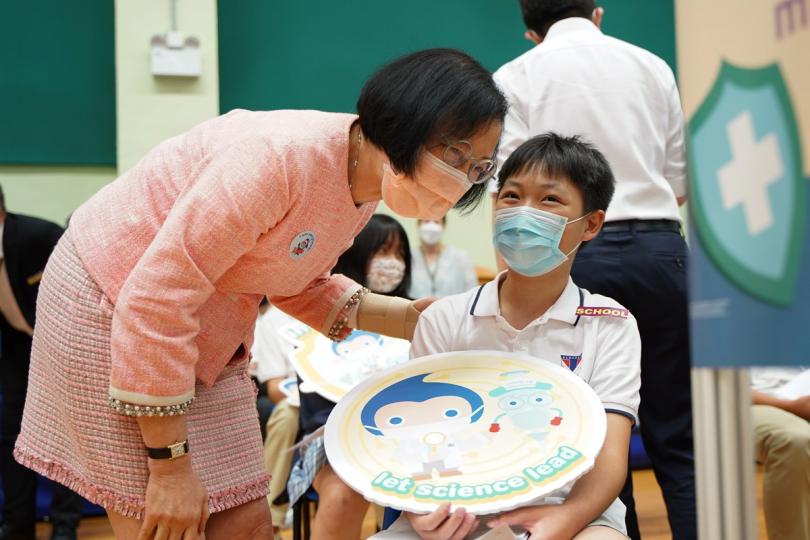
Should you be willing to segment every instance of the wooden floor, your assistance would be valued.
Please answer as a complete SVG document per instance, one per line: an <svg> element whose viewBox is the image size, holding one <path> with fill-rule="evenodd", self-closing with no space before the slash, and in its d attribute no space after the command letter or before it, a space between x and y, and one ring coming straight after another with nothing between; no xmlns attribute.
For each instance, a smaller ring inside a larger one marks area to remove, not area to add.
<svg viewBox="0 0 810 540"><path fill-rule="evenodd" d="M644 540L667 540L671 538L662 497L651 471L634 471L634 492L637 503L641 532ZM80 540L113 540L112 531L106 518L89 518L82 521L78 536ZM761 510L761 474L757 474L757 487L758 524L761 539L766 539L764 522ZM363 535L364 539L374 531L374 514L370 512L365 521ZM37 531L37 540L49 540L50 526L46 524L39 524ZM283 531L282 537L286 540L292 537L289 531Z"/></svg>

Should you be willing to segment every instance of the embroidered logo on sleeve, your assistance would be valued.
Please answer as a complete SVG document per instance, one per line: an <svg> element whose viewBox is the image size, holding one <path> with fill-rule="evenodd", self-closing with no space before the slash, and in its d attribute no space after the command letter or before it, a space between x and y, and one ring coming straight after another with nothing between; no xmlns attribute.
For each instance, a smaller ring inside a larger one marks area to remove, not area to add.
<svg viewBox="0 0 810 540"><path fill-rule="evenodd" d="M570 371L575 372L580 364L582 354L578 355L561 355L560 354L563 366L567 367Z"/></svg>
<svg viewBox="0 0 810 540"><path fill-rule="evenodd" d="M290 245L290 256L293 260L297 260L303 257L309 253L315 245L316 237L315 233L311 231L304 231L295 236Z"/></svg>
<svg viewBox="0 0 810 540"><path fill-rule="evenodd" d="M606 317L613 317L626 319L629 315L629 311L626 309L606 307L597 307L579 306L575 313L579 316Z"/></svg>

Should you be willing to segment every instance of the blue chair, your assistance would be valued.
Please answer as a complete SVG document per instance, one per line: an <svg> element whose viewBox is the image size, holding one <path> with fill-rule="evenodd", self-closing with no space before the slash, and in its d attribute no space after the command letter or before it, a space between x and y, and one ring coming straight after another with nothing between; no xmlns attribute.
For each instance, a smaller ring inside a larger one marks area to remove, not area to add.
<svg viewBox="0 0 810 540"><path fill-rule="evenodd" d="M36 493L36 519L41 521L49 519L51 509L50 505L52 496L53 482L46 478L38 475ZM97 516L101 516L106 515L105 510L101 507L85 500L82 510L82 517ZM0 506L2 506L4 499L4 495L2 489L0 489Z"/></svg>
<svg viewBox="0 0 810 540"><path fill-rule="evenodd" d="M317 509L319 498L317 493L311 486L305 493L293 506L293 540L309 540L311 535L311 519ZM312 507L314 504L314 512Z"/></svg>
<svg viewBox="0 0 810 540"><path fill-rule="evenodd" d="M630 461L629 466L631 470L647 469L651 468L651 463L646 453L640 433L641 432L637 428L632 431L630 442Z"/></svg>
<svg viewBox="0 0 810 540"><path fill-rule="evenodd" d="M385 507L384 512L382 527L383 531L387 529L398 519L401 514L401 511L389 507Z"/></svg>

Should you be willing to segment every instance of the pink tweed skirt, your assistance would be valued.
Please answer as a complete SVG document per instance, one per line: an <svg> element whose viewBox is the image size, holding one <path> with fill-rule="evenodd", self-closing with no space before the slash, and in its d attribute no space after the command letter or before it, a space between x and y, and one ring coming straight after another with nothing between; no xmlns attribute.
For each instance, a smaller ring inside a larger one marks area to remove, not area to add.
<svg viewBox="0 0 810 540"><path fill-rule="evenodd" d="M84 268L76 252L68 231L60 241L48 263L40 286L27 397L21 431L13 454L21 464L72 489L103 508L131 517L142 518L148 477L147 456L136 419L114 412L107 403L111 361L110 335L113 306ZM267 496L269 479L264 467L263 450L256 409L255 388L246 371L247 361L228 363L212 388L197 384L195 400L188 415L188 435L193 467L208 491L210 512L222 511Z"/></svg>

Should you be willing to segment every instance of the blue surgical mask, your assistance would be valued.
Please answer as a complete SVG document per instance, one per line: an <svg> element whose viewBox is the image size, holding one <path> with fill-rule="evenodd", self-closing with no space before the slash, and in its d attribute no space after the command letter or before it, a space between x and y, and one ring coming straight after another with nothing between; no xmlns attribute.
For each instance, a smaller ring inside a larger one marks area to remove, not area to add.
<svg viewBox="0 0 810 540"><path fill-rule="evenodd" d="M548 273L562 264L578 248L579 244L566 254L560 251L560 241L567 224L586 218L587 214L569 222L566 217L527 206L521 206L496 210L493 243L511 269L523 275L534 277Z"/></svg>

